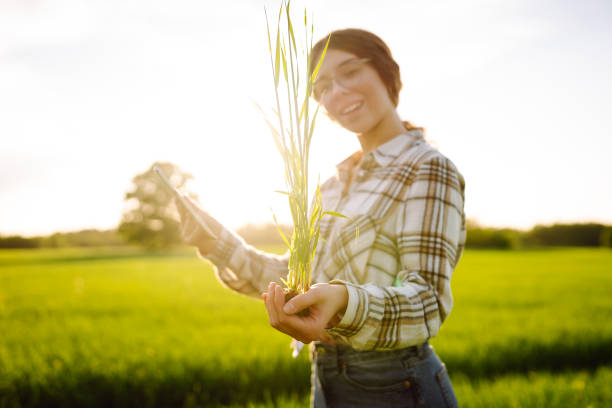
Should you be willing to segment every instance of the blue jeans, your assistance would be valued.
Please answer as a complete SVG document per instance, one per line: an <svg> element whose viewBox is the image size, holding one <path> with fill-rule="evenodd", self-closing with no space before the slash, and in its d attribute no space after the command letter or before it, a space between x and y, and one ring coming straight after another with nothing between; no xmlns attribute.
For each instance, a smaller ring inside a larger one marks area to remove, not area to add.
<svg viewBox="0 0 612 408"><path fill-rule="evenodd" d="M430 407L453 408L458 406L456 398L444 364L440 360L428 342L418 346L389 351L357 351L349 347L317 342L311 346L312 372L311 406L315 408L366 407Z"/></svg>

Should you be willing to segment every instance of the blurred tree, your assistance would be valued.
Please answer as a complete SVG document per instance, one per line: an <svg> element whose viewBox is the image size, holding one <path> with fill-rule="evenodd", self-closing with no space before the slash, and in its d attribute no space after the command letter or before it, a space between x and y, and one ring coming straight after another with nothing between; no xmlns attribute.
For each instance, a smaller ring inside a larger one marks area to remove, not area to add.
<svg viewBox="0 0 612 408"><path fill-rule="evenodd" d="M69 232L55 233L49 236L39 238L40 243L40 247L58 248L61 247L85 247L108 246L120 246L125 244L124 240L121 237L116 229L108 230L86 229L77 231Z"/></svg>
<svg viewBox="0 0 612 408"><path fill-rule="evenodd" d="M165 249L182 242L180 234L177 209L171 203L173 199L173 195L152 168L157 165L177 188L183 188L186 182L194 177L180 170L176 165L168 162L155 162L146 172L137 175L132 179L133 189L124 196L128 206L122 216L118 231L128 242L139 244L153 250Z"/></svg>
<svg viewBox="0 0 612 408"><path fill-rule="evenodd" d="M601 246L608 248L612 248L612 226L607 226L602 230L601 234L600 239Z"/></svg>
<svg viewBox="0 0 612 408"><path fill-rule="evenodd" d="M596 247L602 244L601 239L602 233L605 229L605 225L597 223L583 223L579 224L555 224L551 226L537 225L529 232L530 240L537 245L542 246L579 246Z"/></svg>
<svg viewBox="0 0 612 408"><path fill-rule="evenodd" d="M516 249L520 247L520 231L506 228L507 229L485 228L481 227L475 228L468 226L466 236L466 248L474 248L507 249Z"/></svg>
<svg viewBox="0 0 612 408"><path fill-rule="evenodd" d="M0 249L27 248L38 248L40 245L40 238L36 237L28 238L20 236L9 236L5 237L0 235Z"/></svg>

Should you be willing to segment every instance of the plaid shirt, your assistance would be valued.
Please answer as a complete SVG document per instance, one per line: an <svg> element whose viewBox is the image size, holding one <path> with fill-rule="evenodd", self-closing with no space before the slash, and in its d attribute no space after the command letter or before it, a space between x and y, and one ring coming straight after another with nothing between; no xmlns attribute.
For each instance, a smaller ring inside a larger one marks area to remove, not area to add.
<svg viewBox="0 0 612 408"><path fill-rule="evenodd" d="M314 262L313 281L346 285L348 292L348 304L340 323L327 331L330 336L358 350L385 350L417 345L435 336L452 307L450 280L454 269L462 253L465 241L464 180L452 162L425 142L420 129L413 129L391 140L364 156L358 151L337 166L338 173L321 186L324 209L340 212L348 218L325 216L321 222L321 239ZM207 257L217 266L217 277L230 288L245 294L260 297L270 281L280 281L279 276L286 276L288 256L276 256L254 249L231 231L224 229L220 235L216 250Z"/></svg>

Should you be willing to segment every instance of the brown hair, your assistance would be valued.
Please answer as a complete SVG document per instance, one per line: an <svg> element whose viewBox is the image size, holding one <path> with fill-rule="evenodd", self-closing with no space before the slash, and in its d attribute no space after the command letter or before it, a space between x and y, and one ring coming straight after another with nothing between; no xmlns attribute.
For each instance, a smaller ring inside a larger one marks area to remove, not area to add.
<svg viewBox="0 0 612 408"><path fill-rule="evenodd" d="M361 29L351 28L334 31L319 40L311 49L311 57L309 69L311 75L319 61L321 55L329 38L329 44L328 49L334 49L344 51L352 54L360 58L370 58L369 64L373 67L386 87L389 96L394 106L397 107L399 102L399 93L402 87L399 66L392 56L390 49L382 39L370 32ZM423 129L414 126L409 122L405 121L404 124L408 130L415 129Z"/></svg>

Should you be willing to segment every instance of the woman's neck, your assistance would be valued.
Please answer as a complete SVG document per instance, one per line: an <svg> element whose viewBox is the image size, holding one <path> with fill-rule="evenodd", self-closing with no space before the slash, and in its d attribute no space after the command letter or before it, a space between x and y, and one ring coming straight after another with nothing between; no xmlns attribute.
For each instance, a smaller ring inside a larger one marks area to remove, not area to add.
<svg viewBox="0 0 612 408"><path fill-rule="evenodd" d="M364 155L365 155L374 150L379 146L383 144L406 131L406 129L396 110L394 108L387 117L385 117L371 129L366 132L357 135Z"/></svg>

